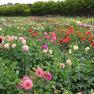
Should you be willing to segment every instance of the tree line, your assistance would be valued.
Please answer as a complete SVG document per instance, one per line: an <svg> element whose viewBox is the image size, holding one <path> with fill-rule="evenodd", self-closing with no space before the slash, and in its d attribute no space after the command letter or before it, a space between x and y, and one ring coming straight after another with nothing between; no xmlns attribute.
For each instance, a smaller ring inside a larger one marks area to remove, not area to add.
<svg viewBox="0 0 94 94"><path fill-rule="evenodd" d="M13 4L9 3L11 4L1 5L0 8L0 15L9 16L25 16L36 15L40 16L47 15L56 15L71 16L69 15L76 16L94 16L94 0L65 0L63 1L56 1L58 2L53 1L43 2L44 1L39 1L32 4L18 4L20 3Z"/></svg>

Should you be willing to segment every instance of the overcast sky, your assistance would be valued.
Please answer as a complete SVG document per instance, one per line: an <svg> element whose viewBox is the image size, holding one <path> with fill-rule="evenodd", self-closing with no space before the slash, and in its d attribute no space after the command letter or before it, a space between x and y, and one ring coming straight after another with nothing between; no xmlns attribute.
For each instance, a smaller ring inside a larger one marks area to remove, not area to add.
<svg viewBox="0 0 94 94"><path fill-rule="evenodd" d="M10 2L14 4L14 3L33 3L37 1L49 1L49 0L0 0L0 6L1 4L7 4L7 3L10 3ZM53 1L60 1L60 0L53 0ZM50 0L51 1L51 0Z"/></svg>

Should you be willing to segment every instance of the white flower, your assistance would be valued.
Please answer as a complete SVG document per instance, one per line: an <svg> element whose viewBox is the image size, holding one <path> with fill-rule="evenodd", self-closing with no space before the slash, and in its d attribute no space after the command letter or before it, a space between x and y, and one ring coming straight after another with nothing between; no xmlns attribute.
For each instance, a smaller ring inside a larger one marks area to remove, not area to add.
<svg viewBox="0 0 94 94"><path fill-rule="evenodd" d="M63 63L61 63L60 66L60 68L63 68L61 69L65 68L65 64Z"/></svg>
<svg viewBox="0 0 94 94"><path fill-rule="evenodd" d="M2 29L3 28L0 28L0 32Z"/></svg>
<svg viewBox="0 0 94 94"><path fill-rule="evenodd" d="M11 47L14 48L16 47L16 44L12 44Z"/></svg>
<svg viewBox="0 0 94 94"><path fill-rule="evenodd" d="M38 28L34 27L34 31L35 30Z"/></svg>
<svg viewBox="0 0 94 94"><path fill-rule="evenodd" d="M26 40L24 39L21 41L24 46L26 44Z"/></svg>
<svg viewBox="0 0 94 94"><path fill-rule="evenodd" d="M22 48L23 51L25 52L29 51L29 46L27 45L23 45Z"/></svg>
<svg viewBox="0 0 94 94"><path fill-rule="evenodd" d="M52 54L52 50L49 50L49 54Z"/></svg>
<svg viewBox="0 0 94 94"><path fill-rule="evenodd" d="M92 93L90 94L94 94L94 90L92 88L90 92Z"/></svg>
<svg viewBox="0 0 94 94"><path fill-rule="evenodd" d="M4 48L9 49L10 46L9 45L11 44L7 43L4 45Z"/></svg>
<svg viewBox="0 0 94 94"><path fill-rule="evenodd" d="M90 47L86 47L85 50L86 51L90 50Z"/></svg>
<svg viewBox="0 0 94 94"><path fill-rule="evenodd" d="M49 51L47 49L43 49L43 53L47 53Z"/></svg>
<svg viewBox="0 0 94 94"><path fill-rule="evenodd" d="M17 40L17 36L13 36L14 40Z"/></svg>
<svg viewBox="0 0 94 94"><path fill-rule="evenodd" d="M73 48L74 50L78 50L78 46L76 44Z"/></svg>
<svg viewBox="0 0 94 94"><path fill-rule="evenodd" d="M70 50L69 48L69 54L73 53L72 52L71 48Z"/></svg>
<svg viewBox="0 0 94 94"><path fill-rule="evenodd" d="M21 41L25 39L23 37L19 37L20 42Z"/></svg>
<svg viewBox="0 0 94 94"><path fill-rule="evenodd" d="M69 58L66 62L67 65L71 66L72 64L71 60Z"/></svg>

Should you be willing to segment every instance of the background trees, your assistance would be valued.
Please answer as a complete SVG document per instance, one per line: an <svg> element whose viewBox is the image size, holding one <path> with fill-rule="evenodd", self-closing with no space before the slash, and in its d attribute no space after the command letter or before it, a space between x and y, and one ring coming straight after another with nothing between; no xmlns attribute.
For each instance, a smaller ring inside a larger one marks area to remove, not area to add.
<svg viewBox="0 0 94 94"><path fill-rule="evenodd" d="M41 2L43 1L36 2L33 4L19 4L19 3L12 5L14 4L9 4L9 3L6 5L1 5L0 8L0 15L5 15L5 16L9 15L14 16L21 16L36 15L57 15L70 16L68 15L75 16L94 16L94 0L64 0L66 1L62 1L54 2L55 1Z"/></svg>

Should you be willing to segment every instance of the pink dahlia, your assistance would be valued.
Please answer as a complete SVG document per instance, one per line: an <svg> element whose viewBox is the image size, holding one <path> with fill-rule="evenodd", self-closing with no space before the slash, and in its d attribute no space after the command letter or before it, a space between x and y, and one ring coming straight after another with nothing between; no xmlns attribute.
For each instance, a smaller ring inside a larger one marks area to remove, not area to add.
<svg viewBox="0 0 94 94"><path fill-rule="evenodd" d="M21 85L23 89L28 90L32 89L33 85L32 81L29 79L27 79L23 81Z"/></svg>
<svg viewBox="0 0 94 94"><path fill-rule="evenodd" d="M44 72L44 75L43 76L45 80L52 80L52 74L48 72Z"/></svg>
<svg viewBox="0 0 94 94"><path fill-rule="evenodd" d="M39 77L43 77L43 73L44 73L43 69L39 67L39 68L36 69L35 72L36 70L36 75Z"/></svg>
<svg viewBox="0 0 94 94"><path fill-rule="evenodd" d="M24 89L27 90L28 90L32 89L33 85L33 83L31 79L27 76L25 76L21 79L21 83L19 83L19 86Z"/></svg>

